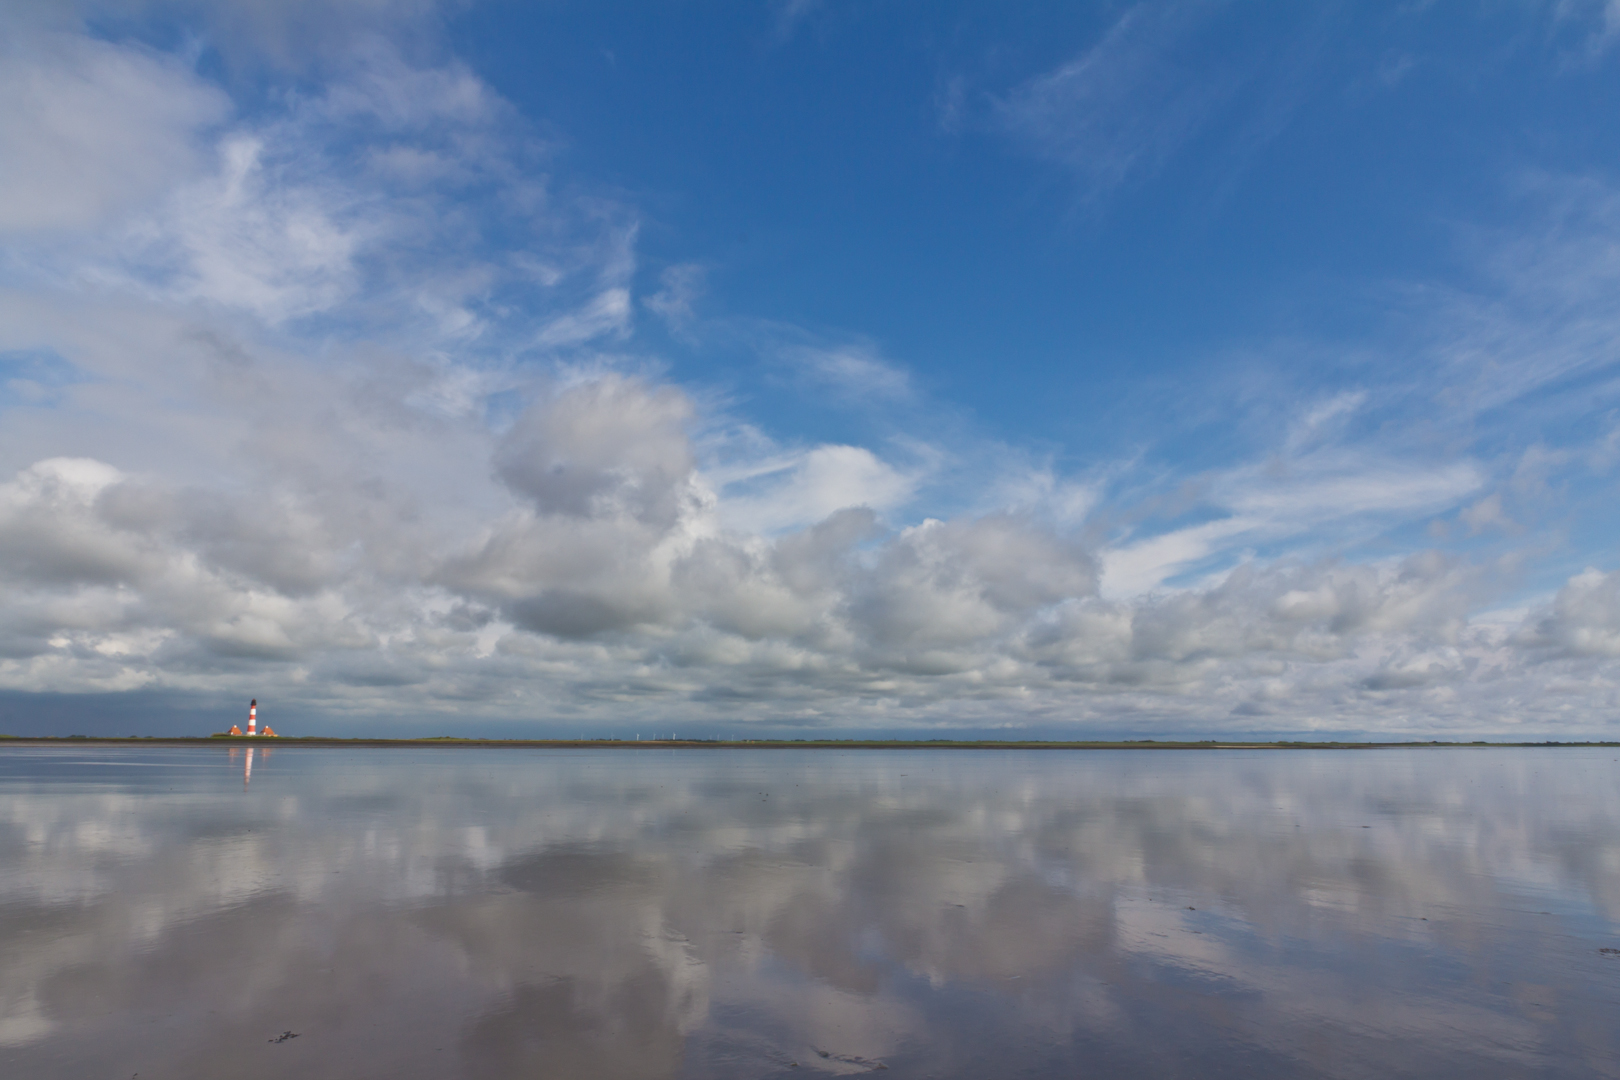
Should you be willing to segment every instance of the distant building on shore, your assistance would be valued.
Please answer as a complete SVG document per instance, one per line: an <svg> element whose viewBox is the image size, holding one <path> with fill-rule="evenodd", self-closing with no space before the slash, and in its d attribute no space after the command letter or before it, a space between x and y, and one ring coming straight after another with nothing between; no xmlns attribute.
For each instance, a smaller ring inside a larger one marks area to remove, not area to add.
<svg viewBox="0 0 1620 1080"><path fill-rule="evenodd" d="M268 724L260 731L257 722L257 706L256 699L251 699L250 704L247 730L245 734L251 737L279 737ZM240 727L233 724L228 733L232 736L240 736L244 734Z"/></svg>

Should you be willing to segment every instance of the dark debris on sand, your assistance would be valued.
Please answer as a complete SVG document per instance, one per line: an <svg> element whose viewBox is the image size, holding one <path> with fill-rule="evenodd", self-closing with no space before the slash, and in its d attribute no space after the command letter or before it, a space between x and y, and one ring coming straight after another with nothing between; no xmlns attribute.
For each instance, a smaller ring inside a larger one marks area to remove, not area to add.
<svg viewBox="0 0 1620 1080"><path fill-rule="evenodd" d="M817 1048L813 1048L821 1058L828 1059L864 1067L870 1071L887 1070L888 1066L881 1061L853 1055L837 1054Z"/></svg>

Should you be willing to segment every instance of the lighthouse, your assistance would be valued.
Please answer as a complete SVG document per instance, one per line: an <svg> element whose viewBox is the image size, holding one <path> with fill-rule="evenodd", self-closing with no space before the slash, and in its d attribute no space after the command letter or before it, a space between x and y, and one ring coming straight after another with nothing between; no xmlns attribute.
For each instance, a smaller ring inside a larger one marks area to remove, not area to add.
<svg viewBox="0 0 1620 1080"><path fill-rule="evenodd" d="M250 702L249 716L248 721L247 735L252 736L257 735L256 711L256 698Z"/></svg>

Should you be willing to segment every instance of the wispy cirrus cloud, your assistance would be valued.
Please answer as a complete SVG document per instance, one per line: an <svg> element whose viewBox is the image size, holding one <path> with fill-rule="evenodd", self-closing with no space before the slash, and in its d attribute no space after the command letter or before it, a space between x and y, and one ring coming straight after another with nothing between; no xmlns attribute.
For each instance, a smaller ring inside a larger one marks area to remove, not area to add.
<svg viewBox="0 0 1620 1080"><path fill-rule="evenodd" d="M821 6L823 0L772 0L771 6L775 16L774 34L778 42L784 42L791 38L801 24Z"/></svg>
<svg viewBox="0 0 1620 1080"><path fill-rule="evenodd" d="M1198 4L1139 5L1124 12L1096 44L1059 68L1025 81L995 101L994 114L999 126L1040 155L1062 163L1083 179L1089 196L1097 197L1131 180L1152 176L1234 91L1244 76L1238 69L1200 73L1186 67L1176 53L1208 15Z"/></svg>
<svg viewBox="0 0 1620 1080"><path fill-rule="evenodd" d="M803 379L849 400L888 402L908 400L913 392L911 375L908 370L886 359L871 345L852 343L826 346L802 345L784 347L779 354Z"/></svg>

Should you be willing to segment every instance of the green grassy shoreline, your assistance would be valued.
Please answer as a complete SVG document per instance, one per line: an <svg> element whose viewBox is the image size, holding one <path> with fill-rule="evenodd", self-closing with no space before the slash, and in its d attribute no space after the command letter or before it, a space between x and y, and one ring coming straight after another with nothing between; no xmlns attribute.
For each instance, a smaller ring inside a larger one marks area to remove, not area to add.
<svg viewBox="0 0 1620 1080"><path fill-rule="evenodd" d="M221 745L271 747L508 748L571 749L602 748L630 750L647 749L898 749L1181 750L1262 749L1275 750L1478 749L1516 747L1620 747L1617 741L1568 742L1302 741L1168 741L1144 740L1094 741L984 740L739 740L490 739L443 737L403 739L235 736L217 735L201 737L36 737L0 735L0 745L151 745L174 746Z"/></svg>

